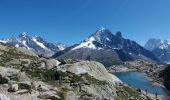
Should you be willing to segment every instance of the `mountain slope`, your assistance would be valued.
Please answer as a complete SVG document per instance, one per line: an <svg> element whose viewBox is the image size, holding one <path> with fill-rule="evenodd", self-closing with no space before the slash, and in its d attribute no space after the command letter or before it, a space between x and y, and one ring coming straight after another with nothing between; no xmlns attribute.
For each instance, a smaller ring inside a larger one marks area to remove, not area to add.
<svg viewBox="0 0 170 100"><path fill-rule="evenodd" d="M102 63L106 66L110 66L114 64L120 63L123 61L129 61L139 59L141 59L153 61L158 61L156 57L149 51L145 49L134 41L128 40L130 39L124 39L122 36L121 32L117 32L116 34L112 34L110 30L103 28L100 29L95 32L95 33L90 36L85 40L80 43L65 49L66 50L61 51L56 53L53 57L66 58L78 59L83 60L87 60L98 61Z"/></svg>
<svg viewBox="0 0 170 100"><path fill-rule="evenodd" d="M149 39L145 45L145 48L153 52L154 55L161 61L165 63L170 63L170 40L166 40L154 39Z"/></svg>
<svg viewBox="0 0 170 100"><path fill-rule="evenodd" d="M63 50L65 49L66 45L59 43L58 44L50 43L41 38L42 37L36 36L32 36L32 37L27 35L24 31L23 33L22 33L17 37L13 37L8 39L4 39L0 40L0 42L1 42L5 44L10 46L21 47L25 48L29 50L33 51L38 54L44 54L46 56L50 56L54 54L54 53L58 51Z"/></svg>

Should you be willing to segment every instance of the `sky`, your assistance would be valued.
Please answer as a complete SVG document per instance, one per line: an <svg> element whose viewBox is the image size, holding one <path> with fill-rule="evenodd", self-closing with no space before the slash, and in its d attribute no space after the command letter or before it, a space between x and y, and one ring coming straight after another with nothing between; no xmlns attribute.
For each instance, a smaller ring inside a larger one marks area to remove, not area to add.
<svg viewBox="0 0 170 100"><path fill-rule="evenodd" d="M170 0L0 0L0 38L4 38L16 36L22 32L26 32L30 35L38 35L51 42L55 43L60 42L70 44L78 43L86 38L100 28L103 27L110 29L114 33L118 31L122 32L123 37L128 38L137 42L143 46L149 38L170 39Z"/></svg>

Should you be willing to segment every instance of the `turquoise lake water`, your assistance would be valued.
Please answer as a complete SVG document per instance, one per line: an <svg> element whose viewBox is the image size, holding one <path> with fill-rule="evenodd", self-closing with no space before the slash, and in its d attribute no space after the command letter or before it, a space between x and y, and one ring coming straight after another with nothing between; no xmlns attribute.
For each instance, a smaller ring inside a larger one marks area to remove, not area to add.
<svg viewBox="0 0 170 100"><path fill-rule="evenodd" d="M169 98L167 91L164 87L153 85L152 85L150 81L149 81L145 78L145 74L140 72L117 72L119 73L114 73L114 75L115 75L123 82L129 85L130 86L137 88L139 88L145 91L147 89L148 92L151 93L155 94L156 92L160 95L163 95Z"/></svg>

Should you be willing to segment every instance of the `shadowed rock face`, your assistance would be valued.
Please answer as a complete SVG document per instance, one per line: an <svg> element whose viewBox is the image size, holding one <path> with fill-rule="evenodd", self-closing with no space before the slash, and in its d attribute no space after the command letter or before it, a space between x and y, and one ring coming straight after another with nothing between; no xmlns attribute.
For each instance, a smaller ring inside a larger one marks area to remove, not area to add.
<svg viewBox="0 0 170 100"><path fill-rule="evenodd" d="M115 51L109 49L107 50L95 50L87 48L82 48L72 51L70 51L66 53L63 55L58 56L58 58L71 59L87 60L92 61L96 61L100 62L106 66L108 66L108 67L114 64L118 64L122 62L120 58L119 60L119 57Z"/></svg>
<svg viewBox="0 0 170 100"><path fill-rule="evenodd" d="M167 68L166 68L161 72L159 76L163 78L164 79L164 83L163 81L165 87L169 90L170 90L170 65L168 65Z"/></svg>

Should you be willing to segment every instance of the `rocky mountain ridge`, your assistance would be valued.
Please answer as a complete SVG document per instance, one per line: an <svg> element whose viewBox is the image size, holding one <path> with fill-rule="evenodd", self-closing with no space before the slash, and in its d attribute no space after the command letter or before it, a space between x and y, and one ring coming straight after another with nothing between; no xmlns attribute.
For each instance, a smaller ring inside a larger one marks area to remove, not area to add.
<svg viewBox="0 0 170 100"><path fill-rule="evenodd" d="M74 59L88 60L92 61L96 61L100 62L106 66L110 66L114 64L119 64L125 61L131 61L139 59L141 59L155 62L159 62L159 60L148 50L147 50L138 44L134 41L127 39L123 38L121 32L118 32L114 34L109 30L104 28L102 28L96 31L96 32L80 43L67 48L65 50L57 52L53 57L57 57L67 59L69 58Z"/></svg>
<svg viewBox="0 0 170 100"><path fill-rule="evenodd" d="M6 39L1 39L0 42L10 46L20 47L25 48L34 52L39 55L43 54L43 55L47 56L51 56L52 55L56 52L62 50L64 50L67 46L61 43L51 43L46 41L42 38L39 36L32 36L26 35L28 34L24 32L22 33L17 37L14 37Z"/></svg>
<svg viewBox="0 0 170 100"><path fill-rule="evenodd" d="M170 62L170 40L166 40L156 39L149 39L145 45L145 48L151 51L152 53L153 51L153 53L161 62L169 64Z"/></svg>

